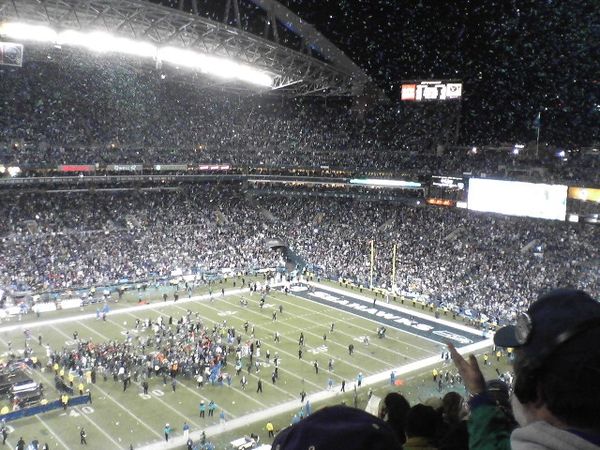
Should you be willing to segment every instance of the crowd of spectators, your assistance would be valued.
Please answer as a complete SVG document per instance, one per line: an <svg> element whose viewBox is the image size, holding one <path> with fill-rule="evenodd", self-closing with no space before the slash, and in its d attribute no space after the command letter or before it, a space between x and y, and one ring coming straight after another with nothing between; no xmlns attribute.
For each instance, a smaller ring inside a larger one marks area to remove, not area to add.
<svg viewBox="0 0 600 450"><path fill-rule="evenodd" d="M196 189L191 191L171 193L148 191L133 195L121 194L108 195L70 194L43 196L25 194L1 205L7 219L3 224L0 262L2 285L27 286L37 291L42 290L67 289L78 286L95 286L106 285L121 280L147 280L171 276L176 270L191 273L202 271L211 272L227 267L236 270L275 266L279 257L268 252L264 244L267 237L256 212L245 206L246 201L241 195L237 197Z"/></svg>
<svg viewBox="0 0 600 450"><path fill-rule="evenodd" d="M374 242L375 250L373 284L425 296L432 302L464 314L478 317L482 313L493 321L503 321L524 306L540 292L558 285L574 285L596 292L600 287L597 271L598 261L594 243L600 238L600 230L593 226L574 226L559 222L481 214L460 210L412 207L348 200L267 198L264 206L280 220L273 227L289 240L290 246L308 262L316 262L327 277L349 279L366 286L371 285L370 242ZM397 245L396 278L391 281L393 245Z"/></svg>
<svg viewBox="0 0 600 450"><path fill-rule="evenodd" d="M399 173L440 174L447 175L467 172L504 175L516 166L545 166L549 172L544 176L567 180L598 181L598 158L587 159L580 154L566 154L566 161L543 148L542 156L536 159L513 155L510 148L500 151L473 151L455 147L460 128L457 103L383 104L361 112L349 100L313 98L289 99L264 96L243 96L207 89L198 89L132 63L103 67L54 58L43 61L27 61L23 68L2 68L0 91L3 112L0 116L0 164L32 167L65 164L149 164L225 163L237 166L266 166L341 167L359 171L376 169Z"/></svg>
<svg viewBox="0 0 600 450"><path fill-rule="evenodd" d="M558 285L570 285L596 292L600 289L596 243L600 241L600 230L596 226L474 213L468 211L333 198L290 198L279 196L252 197L239 188L195 187L164 191L73 193L22 194L1 203L0 214L7 218L0 226L0 287L9 290L23 288L41 291L103 286L123 280L150 280L178 273L188 274L225 269L237 272L284 265L282 255L267 248L267 239L282 239L307 267L324 277L351 280L366 286L371 284L370 248L374 245L373 285L416 295L432 303L474 318L502 322L527 305L539 292ZM392 254L394 244L396 248L396 274L392 280Z"/></svg>

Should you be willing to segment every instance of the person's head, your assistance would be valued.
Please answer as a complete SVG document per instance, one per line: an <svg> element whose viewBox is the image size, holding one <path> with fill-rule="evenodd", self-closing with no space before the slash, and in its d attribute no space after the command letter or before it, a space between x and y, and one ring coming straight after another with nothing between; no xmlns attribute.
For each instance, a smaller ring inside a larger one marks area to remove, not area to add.
<svg viewBox="0 0 600 450"><path fill-rule="evenodd" d="M464 400L462 396L456 392L449 392L443 397L442 402L442 412L443 418L446 423L457 423L465 419L467 411Z"/></svg>
<svg viewBox="0 0 600 450"><path fill-rule="evenodd" d="M499 379L494 379L486 382L486 390L493 401L499 406L506 410L510 410L510 390L508 385L503 381Z"/></svg>
<svg viewBox="0 0 600 450"><path fill-rule="evenodd" d="M543 419L560 426L600 432L600 385L598 381L600 370L600 304L583 291L571 289L556 289L542 296L530 306L527 313L519 315L516 325L504 327L496 333L494 340L497 346L515 348L515 380L513 404L515 416L521 425L533 420Z"/></svg>
<svg viewBox="0 0 600 450"><path fill-rule="evenodd" d="M347 450L398 450L402 448L393 430L382 420L362 410L339 405L323 408L299 422L284 429L277 434L272 445L272 450L305 450L309 448L316 450L328 450L334 448L343 448Z"/></svg>
<svg viewBox="0 0 600 450"><path fill-rule="evenodd" d="M381 401L379 407L379 417L388 423L394 431L402 444L405 442L405 423L407 414L410 409L410 405L406 398L399 393L395 392L387 394Z"/></svg>
<svg viewBox="0 0 600 450"><path fill-rule="evenodd" d="M428 439L434 439L438 431L439 415L432 407L421 404L417 404L411 408L407 415L405 428L407 437L422 437Z"/></svg>

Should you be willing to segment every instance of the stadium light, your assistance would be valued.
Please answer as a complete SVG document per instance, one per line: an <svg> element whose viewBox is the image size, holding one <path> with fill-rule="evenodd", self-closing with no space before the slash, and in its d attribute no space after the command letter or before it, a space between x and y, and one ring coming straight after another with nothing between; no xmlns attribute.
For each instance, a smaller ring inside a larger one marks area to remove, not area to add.
<svg viewBox="0 0 600 450"><path fill-rule="evenodd" d="M378 179L370 179L350 179L349 182L351 184L373 186L391 187L410 188L420 188L422 183L407 181L400 180Z"/></svg>
<svg viewBox="0 0 600 450"><path fill-rule="evenodd" d="M156 61L161 61L198 70L203 73L225 79L234 79L264 87L272 87L275 78L269 74L248 65L242 64L222 57L200 53L195 51L172 47L159 47L151 43L115 36L109 33L101 31L84 32L71 29L57 31L45 26L14 22L0 23L0 35L18 40L50 43L56 46L66 45L85 48L91 51L105 53L111 52L152 58Z"/></svg>
<svg viewBox="0 0 600 450"><path fill-rule="evenodd" d="M43 42L56 42L57 36L57 32L48 27L44 26L21 23L15 23L9 22L0 24L0 34L15 39Z"/></svg>
<svg viewBox="0 0 600 450"><path fill-rule="evenodd" d="M273 78L267 74L249 66L237 63L227 59L199 53L189 50L172 47L164 47L158 49L157 56L159 60L171 63L180 66L197 69L205 73L227 79L233 78L249 82L258 85L267 87L271 86L273 82Z"/></svg>
<svg viewBox="0 0 600 450"><path fill-rule="evenodd" d="M12 177L14 177L21 173L21 169L20 168L15 166L16 167L8 167L7 170L8 174Z"/></svg>
<svg viewBox="0 0 600 450"><path fill-rule="evenodd" d="M100 52L116 52L143 57L154 57L157 50L155 45L146 42L136 41L126 38L122 38L113 36L108 33L97 31L89 33L84 33L74 30L66 30L59 33L57 37L57 44L62 45L68 45L84 47L91 51Z"/></svg>

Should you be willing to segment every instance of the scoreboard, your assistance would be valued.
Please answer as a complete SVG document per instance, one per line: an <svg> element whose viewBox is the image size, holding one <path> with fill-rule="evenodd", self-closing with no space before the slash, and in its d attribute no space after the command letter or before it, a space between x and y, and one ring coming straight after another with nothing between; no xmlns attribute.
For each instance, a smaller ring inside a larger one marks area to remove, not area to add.
<svg viewBox="0 0 600 450"><path fill-rule="evenodd" d="M425 101L434 101L457 100L461 98L462 94L462 82L454 80L445 80L441 81L413 81L403 82L401 86L401 101L414 101L418 102Z"/></svg>
<svg viewBox="0 0 600 450"><path fill-rule="evenodd" d="M22 44L7 42L0 42L0 65L4 65L21 67L23 62L23 46Z"/></svg>
<svg viewBox="0 0 600 450"><path fill-rule="evenodd" d="M445 176L432 176L429 186L428 195L426 202L429 204L441 206L456 206L457 202L460 202L466 200L466 183L464 178L452 176Z"/></svg>

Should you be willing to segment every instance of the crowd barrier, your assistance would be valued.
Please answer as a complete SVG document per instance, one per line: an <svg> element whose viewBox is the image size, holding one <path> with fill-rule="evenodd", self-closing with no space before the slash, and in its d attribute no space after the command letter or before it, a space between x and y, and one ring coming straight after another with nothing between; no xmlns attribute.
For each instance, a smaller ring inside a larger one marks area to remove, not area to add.
<svg viewBox="0 0 600 450"><path fill-rule="evenodd" d="M0 421L5 421L7 422L21 418L30 416L62 408L63 406L60 400L56 400L43 405L38 405L13 411L6 414L0 414ZM91 403L91 393L88 394L70 398L68 405L70 407L84 404Z"/></svg>

